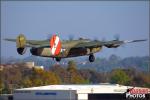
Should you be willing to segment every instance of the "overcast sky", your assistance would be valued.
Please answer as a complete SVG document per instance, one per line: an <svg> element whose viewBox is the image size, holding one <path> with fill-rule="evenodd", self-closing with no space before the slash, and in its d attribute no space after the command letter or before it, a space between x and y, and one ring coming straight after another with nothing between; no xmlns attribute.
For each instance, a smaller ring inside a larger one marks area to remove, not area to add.
<svg viewBox="0 0 150 100"><path fill-rule="evenodd" d="M24 33L27 39L38 39L42 40L47 38L47 34L53 34L59 31L60 39L68 39L68 35L72 35L76 38L82 37L86 38L95 39L95 38L101 40L105 38L105 40L113 40L116 34L120 35L120 39L124 40L141 39L148 39L148 41L139 43L128 44L123 47L119 47L118 49L113 49L105 48L100 52L95 55L98 57L108 57L112 54L115 54L121 57L138 56L145 56L149 55L149 1L82 1L84 2L78 1L21 1L1 1L1 50L2 57L8 57L12 56L17 57L25 57L29 55L28 51L25 56L18 55L16 51L16 44L11 42L3 41L2 39L7 38L16 38L19 33Z"/></svg>

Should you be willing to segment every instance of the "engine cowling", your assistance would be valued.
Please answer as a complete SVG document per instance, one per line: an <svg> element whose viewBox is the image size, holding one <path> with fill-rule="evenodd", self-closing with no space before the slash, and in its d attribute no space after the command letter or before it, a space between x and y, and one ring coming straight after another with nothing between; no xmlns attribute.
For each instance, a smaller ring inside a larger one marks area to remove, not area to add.
<svg viewBox="0 0 150 100"><path fill-rule="evenodd" d="M108 48L116 48L120 46L120 44L113 44L109 45L104 45Z"/></svg>
<svg viewBox="0 0 150 100"><path fill-rule="evenodd" d="M38 48L32 48L31 47L30 52L32 55L36 55L37 57L38 53Z"/></svg>
<svg viewBox="0 0 150 100"><path fill-rule="evenodd" d="M25 53L26 49L27 48L17 48L17 50L18 54L23 55Z"/></svg>
<svg viewBox="0 0 150 100"><path fill-rule="evenodd" d="M26 39L24 35L22 34L20 34L16 39L16 45L18 54L23 55L25 53L26 49L25 44L26 46Z"/></svg>

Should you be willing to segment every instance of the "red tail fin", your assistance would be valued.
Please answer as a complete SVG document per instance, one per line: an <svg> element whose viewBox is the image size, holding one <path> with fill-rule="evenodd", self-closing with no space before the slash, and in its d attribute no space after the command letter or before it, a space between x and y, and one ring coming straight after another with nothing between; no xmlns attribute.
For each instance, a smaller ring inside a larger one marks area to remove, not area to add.
<svg viewBox="0 0 150 100"><path fill-rule="evenodd" d="M60 39L57 35L53 35L50 40L50 49L53 56L54 54L54 56L59 54L61 50L61 43Z"/></svg>

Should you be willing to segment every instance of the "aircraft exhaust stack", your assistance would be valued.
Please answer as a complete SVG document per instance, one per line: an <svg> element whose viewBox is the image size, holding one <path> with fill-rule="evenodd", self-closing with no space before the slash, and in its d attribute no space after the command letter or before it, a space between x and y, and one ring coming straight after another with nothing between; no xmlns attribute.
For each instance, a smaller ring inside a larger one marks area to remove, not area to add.
<svg viewBox="0 0 150 100"><path fill-rule="evenodd" d="M16 45L18 54L23 55L25 53L26 49L25 44L26 46L26 39L24 35L22 34L20 34L16 39Z"/></svg>

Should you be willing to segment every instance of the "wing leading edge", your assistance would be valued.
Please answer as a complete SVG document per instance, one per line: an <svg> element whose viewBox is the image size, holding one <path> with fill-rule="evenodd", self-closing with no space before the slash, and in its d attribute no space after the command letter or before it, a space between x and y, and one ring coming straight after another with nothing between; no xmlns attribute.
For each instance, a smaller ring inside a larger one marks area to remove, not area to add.
<svg viewBox="0 0 150 100"><path fill-rule="evenodd" d="M110 48L115 48L119 47L119 46L127 43L140 42L146 41L148 39L141 39L137 40L128 40L122 41L118 40L106 41L97 41L99 40L94 41L84 42L80 43L77 45L72 48L89 48L100 47L104 46Z"/></svg>
<svg viewBox="0 0 150 100"><path fill-rule="evenodd" d="M47 40L26 40L26 42L25 46L28 47L50 47L49 41ZM12 42L16 42L16 39L9 39L8 38L4 39L4 40Z"/></svg>

